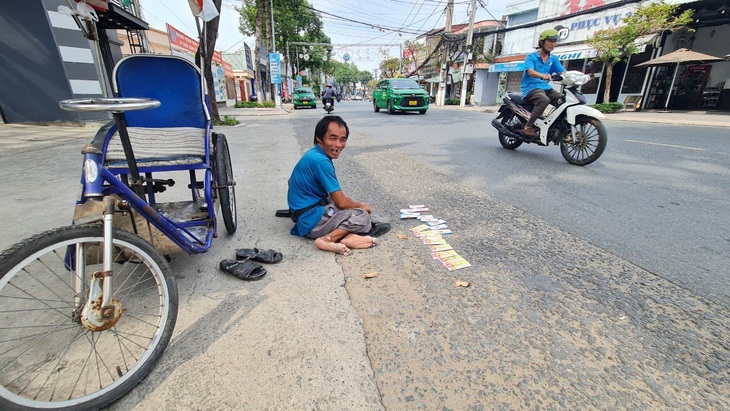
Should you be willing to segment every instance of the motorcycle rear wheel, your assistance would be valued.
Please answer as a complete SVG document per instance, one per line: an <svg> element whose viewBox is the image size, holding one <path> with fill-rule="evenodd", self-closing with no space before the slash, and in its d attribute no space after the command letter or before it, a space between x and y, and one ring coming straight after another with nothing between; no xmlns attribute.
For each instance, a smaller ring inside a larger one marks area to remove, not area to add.
<svg viewBox="0 0 730 411"><path fill-rule="evenodd" d="M499 132L499 139L500 143L504 148L509 149L515 149L521 145L522 141L517 139L513 137L508 136L501 132Z"/></svg>
<svg viewBox="0 0 730 411"><path fill-rule="evenodd" d="M519 147L522 143L522 141L516 138L505 135L503 132L499 131L498 135L500 143L504 148L509 149L515 149ZM513 116L508 116L503 118L501 122L503 125L507 126L511 125L513 120Z"/></svg>
<svg viewBox="0 0 730 411"><path fill-rule="evenodd" d="M607 142L607 132L604 126L600 120L589 117L581 116L576 119L575 128L576 132L568 142L564 140L561 144L561 152L563 156L570 164L582 166L590 164L599 158L605 149Z"/></svg>

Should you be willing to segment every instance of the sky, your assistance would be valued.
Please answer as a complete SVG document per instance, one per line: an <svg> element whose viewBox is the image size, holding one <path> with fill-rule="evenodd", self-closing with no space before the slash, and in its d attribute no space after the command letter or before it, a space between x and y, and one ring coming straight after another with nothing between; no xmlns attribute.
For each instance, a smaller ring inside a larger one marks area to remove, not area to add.
<svg viewBox="0 0 730 411"><path fill-rule="evenodd" d="M371 71L378 67L381 58L398 57L400 44L415 37L419 34L445 25L445 8L448 0L308 0L312 7L328 14L321 14L325 32L330 38L333 45L334 59L344 61L345 56L361 70ZM164 31L166 22L191 37L198 38L195 21L186 0L139 0L143 18L150 26ZM223 52L235 52L243 49L244 41L253 49L253 38L244 36L239 30L239 17L234 7L241 4L241 0L221 0L223 4L216 50ZM498 18L506 14L506 6L517 0L477 0L476 21ZM471 0L454 0L454 11L452 24L469 23L468 11L471 6Z"/></svg>

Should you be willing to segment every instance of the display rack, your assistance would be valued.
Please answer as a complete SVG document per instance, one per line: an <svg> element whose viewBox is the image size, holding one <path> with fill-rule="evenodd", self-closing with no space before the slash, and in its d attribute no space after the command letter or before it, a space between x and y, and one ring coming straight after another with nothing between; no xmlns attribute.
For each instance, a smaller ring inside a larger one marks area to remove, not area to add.
<svg viewBox="0 0 730 411"><path fill-rule="evenodd" d="M700 101L700 107L707 108L716 108L719 102L722 91L723 91L725 82L724 81L713 87L706 87L703 92L702 97Z"/></svg>

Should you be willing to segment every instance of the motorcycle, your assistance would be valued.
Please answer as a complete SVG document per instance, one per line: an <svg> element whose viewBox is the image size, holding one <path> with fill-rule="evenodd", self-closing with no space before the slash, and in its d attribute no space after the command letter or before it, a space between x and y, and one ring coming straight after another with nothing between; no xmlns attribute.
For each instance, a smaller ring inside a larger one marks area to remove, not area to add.
<svg viewBox="0 0 730 411"><path fill-rule="evenodd" d="M560 146L563 157L571 164L582 166L590 164L599 158L607 146L607 131L600 119L606 118L600 111L586 105L586 98L577 88L590 80L589 76L578 71L567 71L561 75L553 75L551 80L561 85L562 103L537 120L535 124L538 130L535 138L524 135L522 131L534 106L522 98L522 93L507 93L503 99L504 104L500 107L498 116L491 123L499 131L499 141L504 148L515 149L523 143L534 143L545 147L552 143Z"/></svg>
<svg viewBox="0 0 730 411"><path fill-rule="evenodd" d="M324 108L327 113L328 114L329 114L334 110L333 101L332 99L326 98L328 99L324 99Z"/></svg>

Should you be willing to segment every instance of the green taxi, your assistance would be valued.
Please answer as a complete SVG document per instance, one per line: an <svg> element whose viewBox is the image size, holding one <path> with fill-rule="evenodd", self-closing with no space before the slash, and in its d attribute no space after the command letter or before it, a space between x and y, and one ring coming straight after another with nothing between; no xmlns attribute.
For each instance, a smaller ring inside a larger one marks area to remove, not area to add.
<svg viewBox="0 0 730 411"><path fill-rule="evenodd" d="M296 109L300 107L309 107L316 108L316 104L317 100L311 88L307 87L295 87L293 94L293 108Z"/></svg>
<svg viewBox="0 0 730 411"><path fill-rule="evenodd" d="M381 108L386 109L388 114L392 114L396 111L417 111L421 114L425 114L429 107L429 97L426 91L422 89L415 80L406 78L389 78L379 81L372 94L373 96L373 107L375 112L379 112Z"/></svg>

